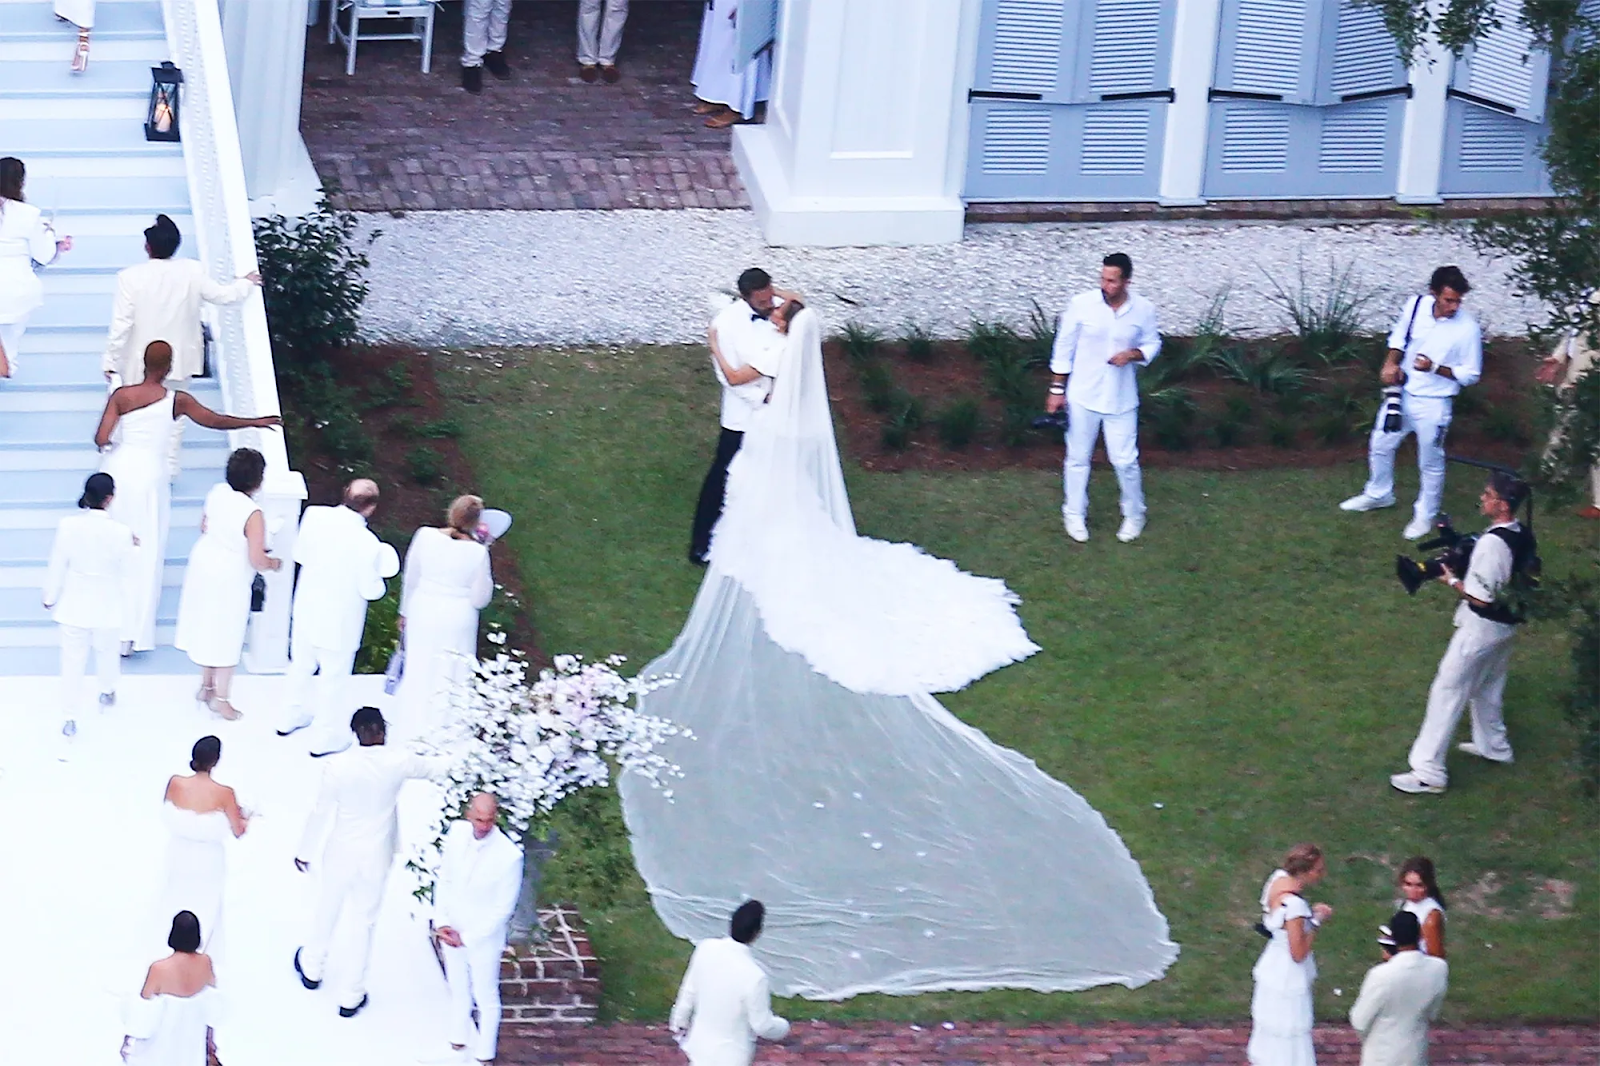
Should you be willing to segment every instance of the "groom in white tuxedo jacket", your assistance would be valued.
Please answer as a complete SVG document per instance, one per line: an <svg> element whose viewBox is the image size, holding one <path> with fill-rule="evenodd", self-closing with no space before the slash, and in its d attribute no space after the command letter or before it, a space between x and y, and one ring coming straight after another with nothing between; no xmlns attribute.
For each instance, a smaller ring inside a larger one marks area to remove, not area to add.
<svg viewBox="0 0 1600 1066"><path fill-rule="evenodd" d="M1350 1014L1351 1025L1362 1035L1361 1066L1428 1066L1429 1023L1438 1015L1448 988L1448 963L1419 950L1420 925L1414 913L1399 911L1390 921L1389 928L1394 950L1387 960L1369 970Z"/></svg>
<svg viewBox="0 0 1600 1066"><path fill-rule="evenodd" d="M696 945L670 1016L670 1026L692 1066L749 1066L753 1059L756 1039L781 1040L788 1035L790 1023L772 1013L767 976L748 948L760 933L764 919L764 905L752 899L742 904L732 915L729 937L707 939Z"/></svg>
<svg viewBox="0 0 1600 1066"><path fill-rule="evenodd" d="M337 990L340 1016L351 1018L367 1004L365 978L370 957L373 928L381 906L384 887L398 847L397 798L405 780L428 778L443 769L443 762L385 746L386 724L378 709L364 706L355 712L350 723L359 745L328 760L315 808L307 824L293 863L303 873L313 864L303 856L321 856L321 891L310 936L294 957L294 966L305 988L314 989L321 985L329 946L342 911L347 912L360 927L358 961L345 972L347 983Z"/></svg>
<svg viewBox="0 0 1600 1066"><path fill-rule="evenodd" d="M310 752L316 757L349 748L352 738L345 724L349 706L346 685L362 640L368 601L382 598L386 589L385 579L397 575L400 563L396 551L370 531L367 524L379 504L379 487L369 479L356 479L346 487L339 507L309 506L301 519L293 556L300 569L293 599L287 719L276 733L284 737L311 725ZM316 676L314 704L310 699Z"/></svg>

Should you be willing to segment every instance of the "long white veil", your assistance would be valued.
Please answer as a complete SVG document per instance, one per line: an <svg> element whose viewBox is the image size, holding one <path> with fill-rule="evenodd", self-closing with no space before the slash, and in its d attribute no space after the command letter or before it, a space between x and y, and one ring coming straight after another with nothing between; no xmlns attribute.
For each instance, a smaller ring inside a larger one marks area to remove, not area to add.
<svg viewBox="0 0 1600 1066"><path fill-rule="evenodd" d="M794 319L770 402L752 423L730 471L727 506L714 534L709 570L678 640L644 672L677 680L643 698L647 710L690 727L696 739L674 741L667 754L685 770L671 798L622 776L620 785L638 867L669 930L693 940L725 933L728 915L744 898L761 898L768 908L767 928L755 947L778 993L836 1000L860 993L1019 987L1056 992L1115 982L1133 987L1160 977L1177 953L1145 878L1119 838L1084 800L1016 752L1003 748L950 714L928 693L951 690L1036 651L1015 615L1016 598L1000 580L971 576L915 547L856 537L835 442L815 314L804 309Z"/></svg>

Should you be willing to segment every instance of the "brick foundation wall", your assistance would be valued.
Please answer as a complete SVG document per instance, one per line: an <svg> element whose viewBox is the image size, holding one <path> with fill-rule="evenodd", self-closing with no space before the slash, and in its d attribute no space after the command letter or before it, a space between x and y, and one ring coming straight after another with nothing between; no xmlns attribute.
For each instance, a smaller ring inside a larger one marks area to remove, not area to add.
<svg viewBox="0 0 1600 1066"><path fill-rule="evenodd" d="M549 941L528 946L508 949L501 962L502 1032L515 1036L519 1031L553 1025L587 1025L595 1021L600 998L600 967L577 909L566 903L538 911Z"/></svg>

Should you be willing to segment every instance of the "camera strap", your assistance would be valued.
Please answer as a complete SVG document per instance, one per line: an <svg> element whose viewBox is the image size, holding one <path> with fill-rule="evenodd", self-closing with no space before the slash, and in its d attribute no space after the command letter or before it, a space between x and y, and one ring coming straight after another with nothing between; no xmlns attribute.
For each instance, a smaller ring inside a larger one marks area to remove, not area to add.
<svg viewBox="0 0 1600 1066"><path fill-rule="evenodd" d="M1412 337L1415 319L1420 308L1421 294L1414 297L1402 347L1402 360L1408 353L1410 341Z"/></svg>

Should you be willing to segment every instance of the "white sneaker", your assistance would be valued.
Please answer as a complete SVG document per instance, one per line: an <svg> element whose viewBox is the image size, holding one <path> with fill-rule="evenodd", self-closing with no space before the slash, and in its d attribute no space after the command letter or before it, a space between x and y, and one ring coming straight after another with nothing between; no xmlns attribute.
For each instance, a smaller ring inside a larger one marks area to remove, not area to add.
<svg viewBox="0 0 1600 1066"><path fill-rule="evenodd" d="M75 736L77 732L77 728L75 720L71 719L67 719L64 723L61 731L63 736L70 739Z"/></svg>
<svg viewBox="0 0 1600 1066"><path fill-rule="evenodd" d="M1414 517L1401 533L1405 540L1417 540L1427 535L1433 530L1434 526L1431 519L1422 519Z"/></svg>
<svg viewBox="0 0 1600 1066"><path fill-rule="evenodd" d="M116 696L115 692L99 693L98 701L102 711L108 709L116 704Z"/></svg>
<svg viewBox="0 0 1600 1066"><path fill-rule="evenodd" d="M1515 756L1508 756L1504 758L1499 758L1485 754L1474 742L1466 741L1456 745L1459 751L1491 762L1503 764L1512 764Z"/></svg>
<svg viewBox="0 0 1600 1066"><path fill-rule="evenodd" d="M1086 542L1089 538L1089 533L1084 519L1080 516L1068 515L1063 515L1065 533L1073 540L1080 543Z"/></svg>
<svg viewBox="0 0 1600 1066"><path fill-rule="evenodd" d="M1362 493L1344 500L1339 506L1341 510L1349 512L1365 512L1394 506L1396 501L1392 494L1378 499Z"/></svg>
<svg viewBox="0 0 1600 1066"><path fill-rule="evenodd" d="M1127 543L1137 539L1141 534L1145 525L1145 519L1141 517L1129 517L1124 519L1116 535L1117 539L1123 543Z"/></svg>
<svg viewBox="0 0 1600 1066"><path fill-rule="evenodd" d="M1443 794L1446 790L1446 786L1431 784L1424 781L1413 772L1392 775L1389 780L1392 787L1399 791L1410 794Z"/></svg>

